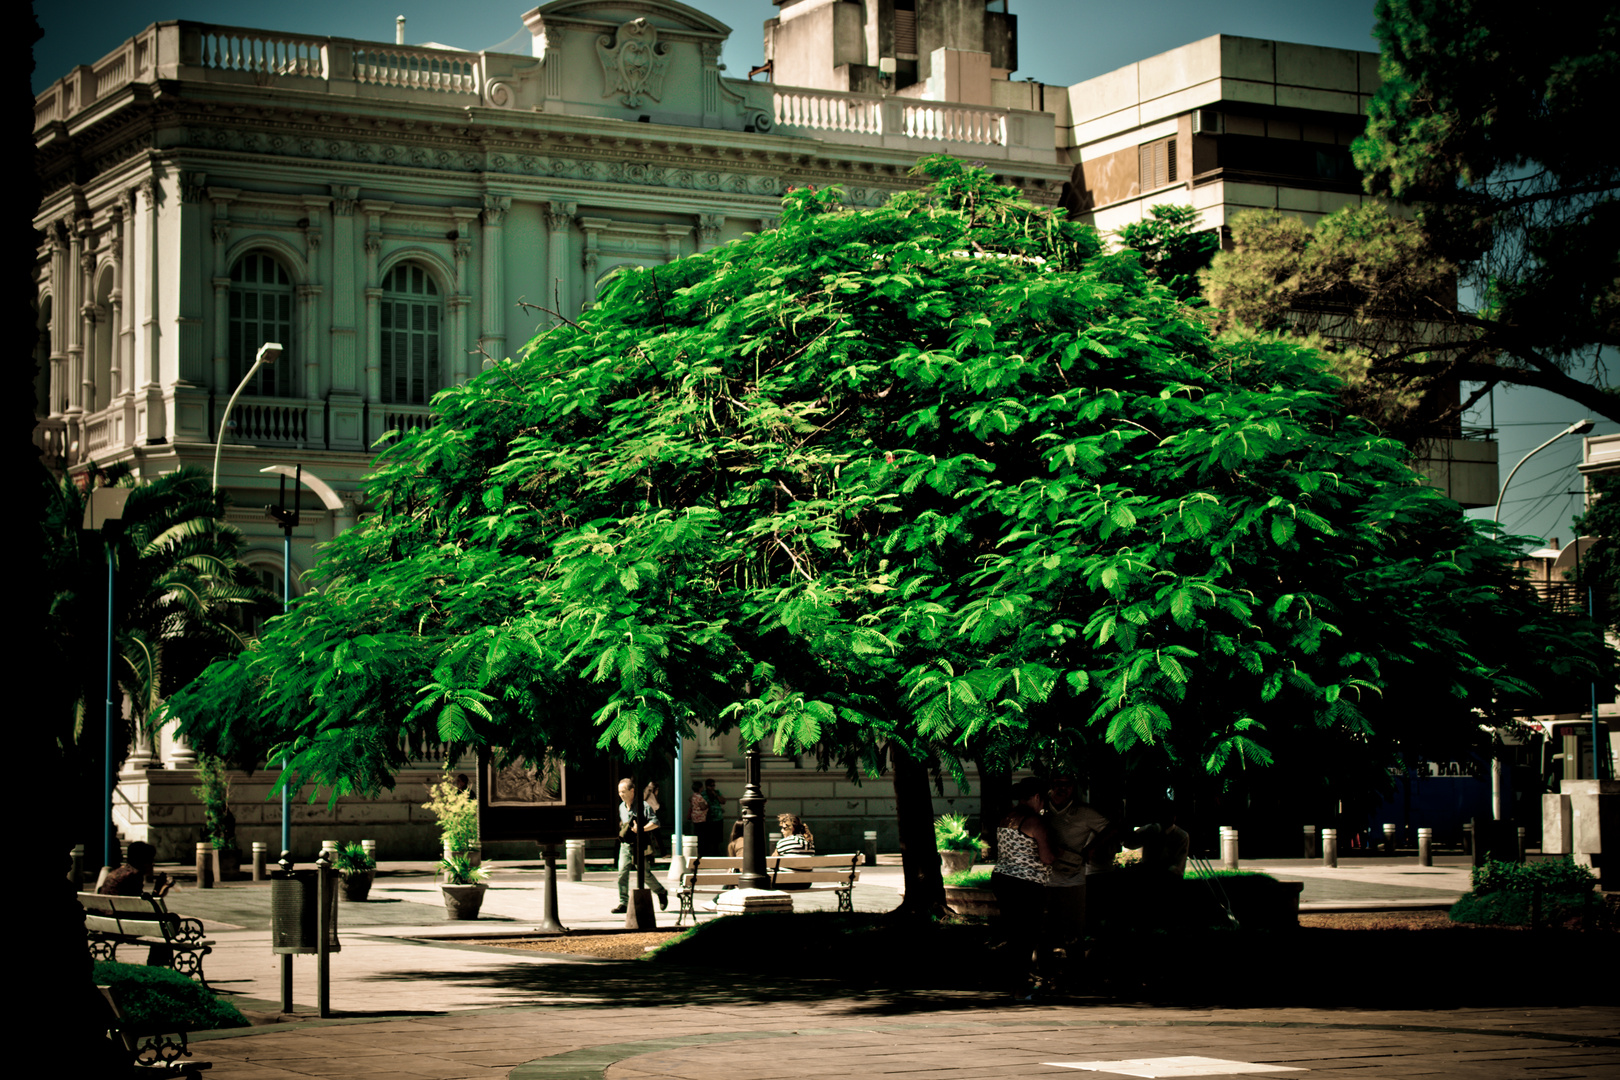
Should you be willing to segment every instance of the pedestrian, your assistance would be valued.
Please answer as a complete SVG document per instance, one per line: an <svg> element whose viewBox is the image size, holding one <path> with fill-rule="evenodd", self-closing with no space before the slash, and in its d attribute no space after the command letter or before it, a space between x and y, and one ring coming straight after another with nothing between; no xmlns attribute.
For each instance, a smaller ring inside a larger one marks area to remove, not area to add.
<svg viewBox="0 0 1620 1080"><path fill-rule="evenodd" d="M1102 841L1110 826L1109 820L1094 808L1076 799L1074 780L1060 775L1049 782L1043 818L1053 856L1046 894L1047 940L1063 952L1065 973L1052 981L1075 980L1082 966L1085 945L1087 849Z"/></svg>
<svg viewBox="0 0 1620 1080"><path fill-rule="evenodd" d="M153 879L153 887L148 895L162 898L174 884L166 873L154 871L156 849L144 841L135 841L128 845L125 863L107 874L95 892L101 895L138 897L148 893L144 885L148 877Z"/></svg>
<svg viewBox="0 0 1620 1080"><path fill-rule="evenodd" d="M692 789L687 812L694 834L697 838L699 855L704 856L712 855L710 837L709 805L703 794L702 781L694 780L691 785Z"/></svg>
<svg viewBox="0 0 1620 1080"><path fill-rule="evenodd" d="M617 879L619 902L612 910L612 914L622 914L628 910L629 879L636 862L638 848L643 861L651 856L651 837L660 827L656 814L644 804L634 807L635 789L633 781L627 778L621 780L618 786L618 793L621 803L619 810L619 825L620 844L617 863L618 875ZM668 910L668 892L664 885L649 869L644 877L658 896L661 910Z"/></svg>
<svg viewBox="0 0 1620 1080"><path fill-rule="evenodd" d="M734 822L727 846L727 857L737 858L742 856L744 841L744 825L742 820Z"/></svg>
<svg viewBox="0 0 1620 1080"><path fill-rule="evenodd" d="M703 794L709 806L708 820L711 824L709 840L711 850L706 853L718 856L720 854L721 840L727 800L718 790L714 778L707 778L704 782Z"/></svg>
<svg viewBox="0 0 1620 1080"><path fill-rule="evenodd" d="M1007 954L1007 980L1015 997L1028 1001L1033 995L1034 978L1048 966L1043 938L1044 908L1054 855L1041 814L1044 807L1043 781L1030 776L1014 786L1012 794L1017 803L997 824L998 858L990 881L997 898L998 916Z"/></svg>
<svg viewBox="0 0 1620 1080"><path fill-rule="evenodd" d="M778 815L778 823L782 836L775 844L775 855L814 855L814 839L809 829L798 815L787 813Z"/></svg>

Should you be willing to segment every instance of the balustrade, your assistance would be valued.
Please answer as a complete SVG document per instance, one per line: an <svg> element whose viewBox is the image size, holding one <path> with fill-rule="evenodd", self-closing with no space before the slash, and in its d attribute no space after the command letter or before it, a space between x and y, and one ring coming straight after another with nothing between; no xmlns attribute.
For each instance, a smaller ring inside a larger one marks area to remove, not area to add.
<svg viewBox="0 0 1620 1080"><path fill-rule="evenodd" d="M265 444L304 447L308 441L310 408L320 409L322 404L300 399L288 399L264 397L250 397L245 395L238 400L232 412L230 423L232 441L258 445Z"/></svg>
<svg viewBox="0 0 1620 1080"><path fill-rule="evenodd" d="M430 408L425 406L393 405L372 406L383 411L382 431L397 431L406 432L431 427L435 420Z"/></svg>
<svg viewBox="0 0 1620 1080"><path fill-rule="evenodd" d="M201 27L201 66L208 69L294 77L323 78L327 75L323 56L323 39L232 28Z"/></svg>
<svg viewBox="0 0 1620 1080"><path fill-rule="evenodd" d="M477 95L479 91L478 63L459 54L434 50L372 47L354 49L353 58L354 79L357 83L402 88Z"/></svg>
<svg viewBox="0 0 1620 1080"><path fill-rule="evenodd" d="M811 132L840 132L869 136L895 136L931 142L959 142L982 146L1008 146L1008 109L802 89L783 89L774 92L774 118L777 129L796 128Z"/></svg>

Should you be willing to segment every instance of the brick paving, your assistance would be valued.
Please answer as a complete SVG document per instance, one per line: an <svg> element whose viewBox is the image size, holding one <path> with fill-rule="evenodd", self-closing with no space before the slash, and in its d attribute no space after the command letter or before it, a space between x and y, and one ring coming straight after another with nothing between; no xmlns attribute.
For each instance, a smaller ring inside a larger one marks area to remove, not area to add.
<svg viewBox="0 0 1620 1080"><path fill-rule="evenodd" d="M527 1080L753 1080L884 1077L907 1080L1152 1075L1397 1078L1620 1078L1620 1010L1613 1001L1536 1007L1417 1010L1272 1008L1220 1009L1121 1004L1103 999L1027 1004L956 992L855 991L802 973L762 980L717 972L491 948L454 939L531 930L541 913L538 871L512 867L498 872L486 903L488 917L466 925L446 922L424 863L380 877L370 903L340 908L343 951L332 958L334 1020L313 1019L314 958L296 958L297 1020L196 1036L192 1046L217 1080L291 1080L314 1077ZM183 889L172 896L173 909L207 919L218 943L206 966L212 982L262 1019L276 1011L278 961L268 953L266 888L234 883L214 890ZM1369 861L1334 872L1298 860L1244 865L1306 882L1306 905L1423 904L1466 889L1466 866L1414 877L1412 860ZM595 869L581 883L559 882L561 921L575 930L620 927L613 874ZM856 900L862 910L888 910L899 900L899 866L865 869ZM1299 1072L1153 1073L1153 1060L1197 1058L1292 1068ZM1446 979L1410 957L1383 957L1393 979ZM1073 1064L1148 1060L1134 1072L1080 1071ZM831 906L831 896L799 896L799 906ZM1566 956L1532 977L1556 979L1557 964L1581 962ZM672 911L658 915L660 927L674 926ZM1189 962L1217 966L1224 961L1201 956Z"/></svg>

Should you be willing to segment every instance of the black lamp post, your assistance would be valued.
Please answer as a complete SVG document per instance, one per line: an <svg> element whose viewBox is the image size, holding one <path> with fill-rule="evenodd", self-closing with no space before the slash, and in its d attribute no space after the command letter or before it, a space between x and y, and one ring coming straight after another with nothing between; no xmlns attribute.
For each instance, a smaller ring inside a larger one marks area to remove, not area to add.
<svg viewBox="0 0 1620 1080"><path fill-rule="evenodd" d="M765 868L767 842L764 817L762 812L765 801L761 787L760 755L756 745L745 751L745 786L739 801L743 826L743 868L738 885L744 889L766 889L770 883Z"/></svg>

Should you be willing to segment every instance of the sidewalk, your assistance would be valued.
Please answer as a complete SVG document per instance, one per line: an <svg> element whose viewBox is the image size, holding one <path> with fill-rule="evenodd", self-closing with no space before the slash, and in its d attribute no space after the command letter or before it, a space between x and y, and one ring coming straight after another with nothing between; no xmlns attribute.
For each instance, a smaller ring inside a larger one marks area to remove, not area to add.
<svg viewBox="0 0 1620 1080"><path fill-rule="evenodd" d="M1005 1006L968 993L860 992L818 981L816 972L786 972L772 980L465 944L458 937L530 933L542 914L542 870L526 864L497 867L481 920L457 924L444 919L436 885L424 864L387 864L366 904L340 904L341 952L332 957L332 1021L309 1019L197 1036L194 1055L212 1062L215 1080L290 1080L313 1077L527 1080L609 1080L905 1076L910 1080L975 1080L980 1077L1318 1075L1374 1079L1418 1077L1595 1077L1620 1072L1620 1010L1574 1003L1570 1007L1425 1011L1269 1009L1217 1010L1106 1004ZM181 889L170 895L174 910L205 919L217 944L206 965L211 982L251 1012L275 1012L280 962L268 949L268 890L263 884L231 883L211 890ZM1296 859L1243 865L1305 883L1306 904L1435 904L1467 886L1467 865L1418 868L1412 860L1368 860L1331 870ZM578 884L558 875L560 919L573 930L621 928L613 871L593 870ZM854 897L861 910L891 910L901 897L898 858L864 869ZM301 1016L313 1014L315 959L295 959L295 996ZM1389 957L1391 977L1445 979L1408 957ZM799 909L834 906L829 894L796 894ZM674 910L657 915L659 927L674 927Z"/></svg>

